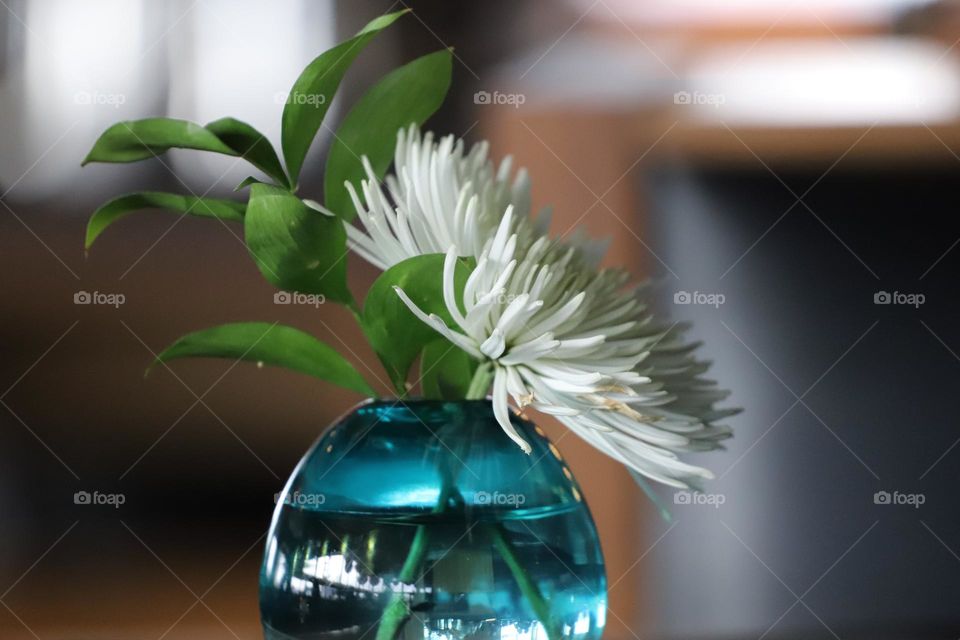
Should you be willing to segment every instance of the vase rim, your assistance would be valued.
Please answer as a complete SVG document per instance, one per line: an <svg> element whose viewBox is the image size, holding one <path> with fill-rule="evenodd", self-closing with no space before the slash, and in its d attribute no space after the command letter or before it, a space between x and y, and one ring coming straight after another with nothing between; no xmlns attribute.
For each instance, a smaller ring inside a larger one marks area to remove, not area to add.
<svg viewBox="0 0 960 640"><path fill-rule="evenodd" d="M359 403L357 406L375 405L389 404L394 405L442 405L446 404L459 405L492 405L492 396L488 396L482 399L434 399L417 396L406 398L400 398L393 396L388 396L373 398L368 398Z"/></svg>
<svg viewBox="0 0 960 640"><path fill-rule="evenodd" d="M399 412L407 411L424 419L428 416L439 416L446 412L458 409L474 415L482 413L494 421L493 404L492 396L481 399L432 399L420 397L405 398L389 397L368 398L348 409L347 414L362 410L395 410ZM512 421L532 427L535 423L526 415L510 405L509 412Z"/></svg>

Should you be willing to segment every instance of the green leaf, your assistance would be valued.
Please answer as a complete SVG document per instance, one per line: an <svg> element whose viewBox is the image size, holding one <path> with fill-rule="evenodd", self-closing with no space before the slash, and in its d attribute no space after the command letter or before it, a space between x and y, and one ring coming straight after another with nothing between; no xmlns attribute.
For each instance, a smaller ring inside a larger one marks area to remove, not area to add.
<svg viewBox="0 0 960 640"><path fill-rule="evenodd" d="M85 165L90 162L108 162L117 163L132 162L157 156L172 148L179 148L209 151L233 156L240 155L212 132L198 124L187 121L167 118L150 118L141 120L120 122L109 127L99 138L82 164Z"/></svg>
<svg viewBox="0 0 960 640"><path fill-rule="evenodd" d="M253 176L249 176L242 181L234 188L234 192L239 191L253 184L269 184Z"/></svg>
<svg viewBox="0 0 960 640"><path fill-rule="evenodd" d="M193 149L242 157L283 186L289 187L289 182L278 157L269 140L249 124L230 117L213 121L204 127L192 122L168 118L152 118L117 123L106 130L99 138L83 163L96 162L131 162L159 156L171 148Z"/></svg>
<svg viewBox="0 0 960 640"><path fill-rule="evenodd" d="M345 73L356 57L374 37L408 10L380 16L365 26L358 34L318 56L305 68L292 87L282 114L281 142L284 156L292 185L297 185L304 160Z"/></svg>
<svg viewBox="0 0 960 640"><path fill-rule="evenodd" d="M225 144L235 152L283 186L289 188L289 182L278 156L267 138L250 125L233 118L227 117L212 122L206 125L207 129L212 132Z"/></svg>
<svg viewBox="0 0 960 640"><path fill-rule="evenodd" d="M362 323L368 340L380 358L398 391L404 389L410 367L425 346L441 337L434 330L414 316L392 288L397 285L426 313L436 313L447 321L452 322L443 300L442 288L444 255L440 254L430 254L407 259L393 266L380 275L369 290L364 304ZM461 258L455 274L455 289L461 293L470 271L469 263Z"/></svg>
<svg viewBox="0 0 960 640"><path fill-rule="evenodd" d="M349 182L359 189L359 183L366 175L360 158L366 155L377 178L382 178L392 160L399 130L413 123L419 126L440 107L449 89L452 67L450 50L443 50L419 58L387 74L358 101L340 125L329 152L324 182L327 207L346 220L354 219L355 211L344 183Z"/></svg>
<svg viewBox="0 0 960 640"><path fill-rule="evenodd" d="M217 218L230 221L243 221L245 208L244 203L212 198L190 196L159 192L137 192L114 198L97 209L92 215L88 222L86 231L85 248L89 249L100 234L111 224L133 212L144 209L165 209L182 212L183 215Z"/></svg>
<svg viewBox="0 0 960 640"><path fill-rule="evenodd" d="M180 338L156 357L155 364L186 357L209 357L248 361L282 367L334 383L342 387L373 397L377 395L375 391L348 361L332 348L306 333L292 327L262 322L242 322L222 325L188 334Z"/></svg>
<svg viewBox="0 0 960 640"><path fill-rule="evenodd" d="M263 184L252 184L244 222L246 244L254 260L267 280L281 289L306 293L321 294L336 302L351 303L353 299L346 285L346 234L342 222L337 218L317 211L286 190Z"/></svg>
<svg viewBox="0 0 960 640"><path fill-rule="evenodd" d="M465 398L475 371L479 363L461 349L444 339L439 339L428 343L423 350L420 364L422 395L426 398L456 400Z"/></svg>

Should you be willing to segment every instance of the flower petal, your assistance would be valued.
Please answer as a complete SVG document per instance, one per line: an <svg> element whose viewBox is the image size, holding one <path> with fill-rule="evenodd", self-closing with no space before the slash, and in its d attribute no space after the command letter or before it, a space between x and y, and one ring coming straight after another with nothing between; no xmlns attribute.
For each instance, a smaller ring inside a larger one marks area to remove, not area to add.
<svg viewBox="0 0 960 640"><path fill-rule="evenodd" d="M492 396L494 415L500 425L506 434L528 455L532 452L532 448L529 443L520 436L513 425L510 419L510 411L508 403L508 397L506 385L506 373L502 368L498 368L495 374L493 386L493 396Z"/></svg>

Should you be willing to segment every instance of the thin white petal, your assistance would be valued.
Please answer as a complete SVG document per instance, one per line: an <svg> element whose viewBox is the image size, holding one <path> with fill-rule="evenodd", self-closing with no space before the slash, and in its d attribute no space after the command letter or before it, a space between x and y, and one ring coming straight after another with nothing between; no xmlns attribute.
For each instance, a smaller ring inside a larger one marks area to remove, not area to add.
<svg viewBox="0 0 960 640"><path fill-rule="evenodd" d="M506 385L506 372L499 367L494 378L492 399L494 414L498 422L504 431L526 454L530 454L532 450L531 445L518 434L510 419L510 411L508 403L508 397Z"/></svg>

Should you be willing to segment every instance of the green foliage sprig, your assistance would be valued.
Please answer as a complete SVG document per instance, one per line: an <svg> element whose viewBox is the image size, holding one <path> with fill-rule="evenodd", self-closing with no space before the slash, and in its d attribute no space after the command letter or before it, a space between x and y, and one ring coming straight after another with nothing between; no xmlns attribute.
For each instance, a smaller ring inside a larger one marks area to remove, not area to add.
<svg viewBox="0 0 960 640"><path fill-rule="evenodd" d="M324 207L296 195L304 161L347 70L367 45L407 11L378 16L352 37L313 59L296 79L282 112L281 133L282 160L268 140L251 125L227 116L204 125L177 119L160 117L115 123L100 136L83 162L126 163L156 158L174 147L242 158L265 176L246 178L236 190L249 188L246 202L146 190L119 196L98 207L88 222L85 243L87 250L111 224L137 211L154 208L242 225L248 251L265 279L282 291L319 295L350 308L379 357L398 395L408 394L407 380L413 363L422 353L423 394L429 397L464 397L478 364L414 317L392 289L400 285L422 308L446 315L439 277L444 257L431 255L415 257L384 272L369 290L361 309L347 285L347 247L344 226L355 214L345 183L357 186L366 174L361 158L366 157L375 175L382 178L392 162L398 130L411 124L422 125L441 105L449 89L452 67L449 49L422 56L386 74L355 103L337 127L327 157L324 176ZM288 368L373 397L376 390L338 351L294 327L261 322L242 322L222 325L183 336L158 355L157 363L185 357L231 358ZM462 286L468 272L466 261L459 281Z"/></svg>

